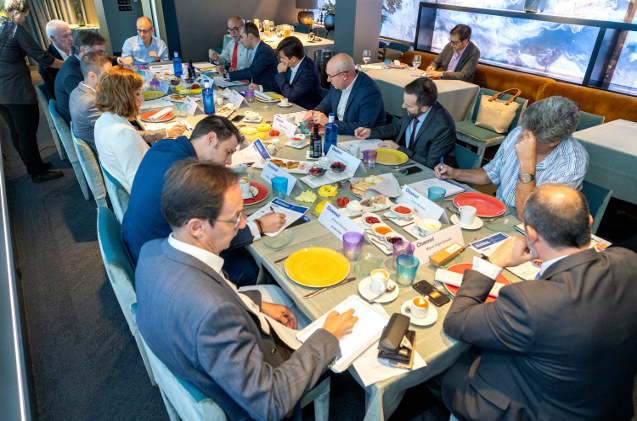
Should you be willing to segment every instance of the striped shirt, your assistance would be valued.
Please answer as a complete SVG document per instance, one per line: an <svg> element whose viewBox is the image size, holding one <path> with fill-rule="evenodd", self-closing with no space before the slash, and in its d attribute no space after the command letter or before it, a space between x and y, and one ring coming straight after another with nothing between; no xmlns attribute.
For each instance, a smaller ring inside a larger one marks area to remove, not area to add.
<svg viewBox="0 0 637 421"><path fill-rule="evenodd" d="M581 190L588 165L589 159L588 153L580 143L571 136L561 142L549 155L536 165L536 185L551 183L562 184ZM522 127L518 127L512 131L501 145L493 160L483 167L492 183L499 186L496 194L497 198L507 205L515 207L515 195L520 165L515 149Z"/></svg>

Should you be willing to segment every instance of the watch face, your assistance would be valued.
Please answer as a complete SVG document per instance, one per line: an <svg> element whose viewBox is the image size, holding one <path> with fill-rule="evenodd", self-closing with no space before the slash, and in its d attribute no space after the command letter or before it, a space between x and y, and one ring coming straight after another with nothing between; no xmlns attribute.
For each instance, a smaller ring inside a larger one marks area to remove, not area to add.
<svg viewBox="0 0 637 421"><path fill-rule="evenodd" d="M521 174L520 173L519 178L522 182L526 184L531 182L534 178L534 176L530 174Z"/></svg>

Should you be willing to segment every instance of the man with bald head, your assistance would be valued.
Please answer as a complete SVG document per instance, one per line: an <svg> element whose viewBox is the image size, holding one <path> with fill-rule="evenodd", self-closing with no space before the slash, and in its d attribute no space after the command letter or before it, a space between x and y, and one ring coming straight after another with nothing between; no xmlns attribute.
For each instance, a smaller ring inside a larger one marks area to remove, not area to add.
<svg viewBox="0 0 637 421"><path fill-rule="evenodd" d="M449 369L428 383L432 391L458 419L497 420L630 420L633 412L633 384L637 368L637 290L634 279L637 272L637 254L619 247L600 252L590 246L592 220L586 199L581 192L565 185L544 184L531 191L524 207L525 235L510 238L491 255L487 261L474 257L472 270L468 270L444 321L444 331L453 338L475 346ZM533 259L542 260L539 276L536 280L518 282L502 287L495 302L483 303L503 268L517 266Z"/></svg>
<svg viewBox="0 0 637 421"><path fill-rule="evenodd" d="M326 67L328 79L332 85L329 93L318 106L306 113L304 120L324 125L328 123L328 115L334 112L339 134L354 135L357 128L368 128L385 125L386 119L384 105L380 90L376 82L364 73L359 73L356 69L352 58L346 54L342 53L336 55L330 59Z"/></svg>
<svg viewBox="0 0 637 421"><path fill-rule="evenodd" d="M127 58L132 57L135 65L145 65L156 62L165 61L169 61L169 56L167 47L164 41L152 35L155 29L151 20L146 17L140 17L137 21L137 31L138 35L130 38L126 40L122 48L122 57Z"/></svg>
<svg viewBox="0 0 637 421"><path fill-rule="evenodd" d="M60 60L65 61L71 54L71 50L73 46L73 38L72 33L67 23L61 20L54 19L48 22L46 26L46 32L51 42L47 50L51 55ZM54 99L55 95L54 89L55 85L55 80L60 68L46 67L46 68L39 64L38 71Z"/></svg>
<svg viewBox="0 0 637 421"><path fill-rule="evenodd" d="M223 65L229 69L238 70L244 69L249 67L251 62L249 50L241 43L241 31L245 21L239 16L232 16L228 21L227 30L232 39L226 44L221 54L212 49L209 50L209 58L214 64Z"/></svg>

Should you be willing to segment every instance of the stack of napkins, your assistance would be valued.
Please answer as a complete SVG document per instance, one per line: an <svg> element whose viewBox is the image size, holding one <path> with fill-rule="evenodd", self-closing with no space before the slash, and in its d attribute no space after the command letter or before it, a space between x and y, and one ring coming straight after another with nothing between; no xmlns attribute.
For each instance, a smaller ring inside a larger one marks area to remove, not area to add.
<svg viewBox="0 0 637 421"><path fill-rule="evenodd" d="M147 119L150 121L156 121L161 119L166 116L173 111L171 107L167 107L163 109L154 114Z"/></svg>
<svg viewBox="0 0 637 421"><path fill-rule="evenodd" d="M453 286L460 287L462 283L463 275L461 274L442 269L437 269L434 280ZM489 293L489 295L494 297L498 297L499 291L504 285L500 283L496 282Z"/></svg>

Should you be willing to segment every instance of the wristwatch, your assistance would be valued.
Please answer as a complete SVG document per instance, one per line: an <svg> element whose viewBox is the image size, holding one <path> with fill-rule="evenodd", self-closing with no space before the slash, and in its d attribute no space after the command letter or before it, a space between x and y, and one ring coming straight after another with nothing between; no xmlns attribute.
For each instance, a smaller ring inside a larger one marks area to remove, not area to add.
<svg viewBox="0 0 637 421"><path fill-rule="evenodd" d="M527 184L535 180L535 176L534 174L524 173L520 173L522 174L518 174L518 178L522 183Z"/></svg>

